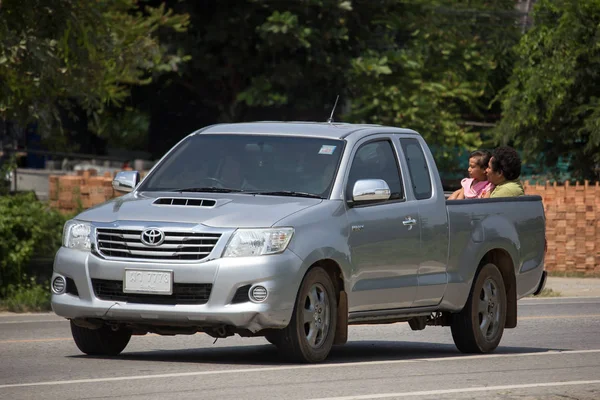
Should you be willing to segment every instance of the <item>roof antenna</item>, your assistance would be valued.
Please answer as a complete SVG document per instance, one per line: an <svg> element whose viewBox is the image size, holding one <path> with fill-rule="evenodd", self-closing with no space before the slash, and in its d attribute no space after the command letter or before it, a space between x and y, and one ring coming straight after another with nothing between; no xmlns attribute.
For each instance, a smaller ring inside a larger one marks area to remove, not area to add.
<svg viewBox="0 0 600 400"><path fill-rule="evenodd" d="M333 117L337 103L339 98L339 94L338 94L330 116L328 120L327 119L327 123L331 124L333 121Z"/></svg>

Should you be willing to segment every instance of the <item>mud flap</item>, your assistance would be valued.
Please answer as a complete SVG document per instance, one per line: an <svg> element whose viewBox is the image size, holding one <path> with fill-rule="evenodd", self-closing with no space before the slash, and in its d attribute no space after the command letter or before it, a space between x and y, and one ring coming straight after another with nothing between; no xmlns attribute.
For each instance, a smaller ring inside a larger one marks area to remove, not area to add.
<svg viewBox="0 0 600 400"><path fill-rule="evenodd" d="M339 296L337 314L337 326L334 339L333 345L337 345L346 344L348 337L348 308L347 295L345 291L340 291Z"/></svg>
<svg viewBox="0 0 600 400"><path fill-rule="evenodd" d="M408 320L408 321L410 328L414 331L422 330L426 328L427 322L427 317L415 317Z"/></svg>

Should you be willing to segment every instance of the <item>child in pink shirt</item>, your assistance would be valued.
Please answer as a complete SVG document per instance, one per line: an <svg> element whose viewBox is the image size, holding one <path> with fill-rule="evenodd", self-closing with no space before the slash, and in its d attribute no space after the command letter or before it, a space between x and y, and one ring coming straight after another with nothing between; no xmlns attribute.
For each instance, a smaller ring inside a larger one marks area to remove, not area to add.
<svg viewBox="0 0 600 400"><path fill-rule="evenodd" d="M447 200L464 199L470 199L483 198L486 193L490 192L494 189L494 185L490 182L487 179L486 169L492 154L485 150L478 150L470 154L469 161L469 169L468 167L469 178L462 179L461 184L462 188L454 192Z"/></svg>

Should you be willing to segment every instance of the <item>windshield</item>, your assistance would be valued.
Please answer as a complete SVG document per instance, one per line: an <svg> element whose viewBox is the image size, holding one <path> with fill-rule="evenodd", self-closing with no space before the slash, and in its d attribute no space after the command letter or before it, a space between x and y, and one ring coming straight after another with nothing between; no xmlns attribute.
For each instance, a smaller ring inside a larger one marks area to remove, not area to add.
<svg viewBox="0 0 600 400"><path fill-rule="evenodd" d="M299 192L325 198L329 196L344 144L343 140L301 137L255 135L200 134L188 137L163 160L139 188L140 191L218 191L215 189L228 189L232 191L255 192Z"/></svg>

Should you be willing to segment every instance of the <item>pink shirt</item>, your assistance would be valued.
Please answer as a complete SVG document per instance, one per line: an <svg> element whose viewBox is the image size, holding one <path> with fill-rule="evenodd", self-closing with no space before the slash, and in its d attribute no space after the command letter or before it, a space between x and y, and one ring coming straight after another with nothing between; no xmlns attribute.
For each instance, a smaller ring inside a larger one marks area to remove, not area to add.
<svg viewBox="0 0 600 400"><path fill-rule="evenodd" d="M465 178L461 180L461 184L464 192L465 199L482 198L485 192L490 192L494 189L494 185L489 181L478 181L473 184L474 178Z"/></svg>

